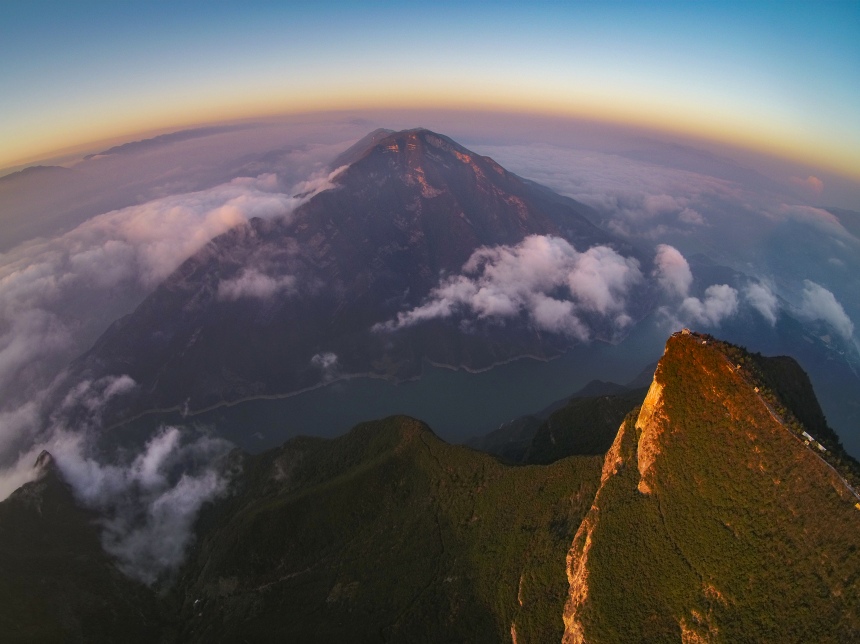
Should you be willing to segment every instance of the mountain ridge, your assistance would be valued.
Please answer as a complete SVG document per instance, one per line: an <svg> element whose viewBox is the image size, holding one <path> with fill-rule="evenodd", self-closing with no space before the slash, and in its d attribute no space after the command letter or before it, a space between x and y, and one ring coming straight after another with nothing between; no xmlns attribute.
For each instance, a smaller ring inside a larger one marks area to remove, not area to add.
<svg viewBox="0 0 860 644"><path fill-rule="evenodd" d="M837 443L820 452L817 440L804 445L804 432L818 431L796 420L802 417L818 422L811 388L797 383L796 366L773 362L707 335L680 332L669 339L644 402L624 418L605 456L566 455L548 465L508 465L489 455L441 441L422 421L400 416L362 423L335 440L301 436L259 455L234 454L232 492L205 507L195 526L196 538L173 586L156 593L123 579L99 546L92 513L79 509L47 451L36 460L44 475L0 504L0 597L38 596L43 608L34 614L14 603L0 603L0 624L15 624L23 640L48 632L72 641L219 641L289 639L305 641L360 640L438 640L499 641L515 635L517 642L619 642L851 641L860 631L860 598L853 592L860 577L859 512L845 479L855 475ZM95 571L81 596L120 620L88 622L89 603L66 605L70 580L85 573L65 566L37 547L45 538L58 545L61 556L84 562ZM50 488L60 493L63 521L52 521L48 535L39 533L51 506L32 502ZM38 562L56 582L46 588L33 574L10 575L17 559ZM574 417L565 421L572 432L587 432L588 423Z"/></svg>
<svg viewBox="0 0 860 644"><path fill-rule="evenodd" d="M670 638L699 642L735 641L746 638L774 641L849 641L860 633L860 605L850 591L860 573L856 536L860 522L855 493L840 474L821 459L814 446L802 444L802 429L787 406L780 407L780 391L767 389L750 368L755 363L745 351L699 334L679 333L670 338L643 406L625 419L604 461L600 488L588 516L580 526L568 556L569 597L564 612L565 642L660 641Z"/></svg>

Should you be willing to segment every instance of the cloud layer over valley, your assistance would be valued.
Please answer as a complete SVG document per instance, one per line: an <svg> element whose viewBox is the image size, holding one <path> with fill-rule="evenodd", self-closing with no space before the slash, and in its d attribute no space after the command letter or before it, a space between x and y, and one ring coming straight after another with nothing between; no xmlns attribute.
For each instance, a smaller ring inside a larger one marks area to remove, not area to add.
<svg viewBox="0 0 860 644"><path fill-rule="evenodd" d="M804 281L811 280L833 294L849 321L860 316L860 240L831 212L819 206L828 193L825 183L813 176L815 189L797 193L793 174L773 179L727 159L681 146L663 145L649 140L630 140L627 145L617 144L612 152L546 143L487 146L483 151L507 168L594 207L594 222L636 243L670 244L692 262L700 256L749 276L754 282L767 285L767 293L788 302L795 311L807 309L808 291ZM739 294L759 304L759 313L772 322L776 304L761 289ZM844 332L848 328L833 306L828 306L834 312L829 321Z"/></svg>
<svg viewBox="0 0 860 644"><path fill-rule="evenodd" d="M534 328L570 336L581 341L590 340L591 332L582 319L584 315L595 315L607 319L615 328L622 329L632 322L626 312L627 298L632 288L644 281L638 262L635 258L626 258L607 246L595 246L581 253L565 240L557 237L532 235L516 246L503 246L477 249L463 268L463 274L444 279L421 306L399 314L396 320L380 326L380 330L394 330L435 318L446 318L462 313L465 318L500 321L524 315Z"/></svg>
<svg viewBox="0 0 860 644"><path fill-rule="evenodd" d="M128 376L76 383L60 402L56 395L69 361L86 350L110 322L127 313L184 261L214 237L253 218L289 218L295 208L321 190L332 188L331 173L320 161L311 177L288 185L275 173L238 177L203 190L172 194L91 217L58 236L33 238L0 254L0 435L0 500L39 474L34 465L41 450L48 450L81 503L102 515L102 543L127 574L148 584L161 580L181 563L199 507L225 492L230 477L226 457L232 446L225 440L189 428L164 427L138 449L108 448L102 444L101 412L107 404L117 404L137 386ZM294 279L288 275L270 275L254 266L220 284L218 296L226 300L269 297L293 289ZM324 159L345 147L342 143L324 154Z"/></svg>
<svg viewBox="0 0 860 644"><path fill-rule="evenodd" d="M117 188L124 206L95 213L78 222L70 209L63 221L19 230L26 242L5 245L0 262L0 500L37 474L32 465L43 448L50 451L81 502L103 514L103 543L127 573L149 584L166 577L181 561L200 505L224 493L229 483L229 444L205 432L165 426L135 449L104 450L100 443L101 411L134 392L137 385L127 376L77 383L63 401L56 401L57 385L70 361L87 350L111 322L130 312L156 286L212 238L253 218L288 218L299 204L332 185L333 174L322 163L347 147L328 138L320 148L308 143L255 155L237 154L217 171L183 173L174 165L144 186L126 182ZM474 146L508 168L592 206L595 223L627 239L634 253L603 245L580 249L560 237L532 235L515 244L477 249L458 273L443 275L418 306L402 310L374 328L377 333L392 333L433 320L447 320L466 333L479 332L482 325L524 324L540 332L560 334L574 343L621 339L649 312L669 331L687 325L712 331L747 314L773 328L785 312L813 326L822 325L847 344L853 343L860 302L860 243L833 214L809 202L797 203L771 185L757 190L724 172L709 173L644 161L635 154L566 149L538 142L530 146ZM262 262L239 266L212 291L220 307L246 300L293 297L302 285L290 269ZM305 366L326 384L345 375L348 354L319 349ZM80 163L80 172L126 165L129 172L146 164L142 154L124 159L98 158ZM801 188L813 198L827 192L823 183L804 179ZM193 141L194 159L205 158L206 140ZM372 126L351 124L338 131L365 134ZM146 151L161 163L174 148ZM257 152L269 145L255 129ZM303 249L278 247L283 257ZM27 220L27 210L16 213L16 224ZM140 199L132 199L130 185L139 189Z"/></svg>

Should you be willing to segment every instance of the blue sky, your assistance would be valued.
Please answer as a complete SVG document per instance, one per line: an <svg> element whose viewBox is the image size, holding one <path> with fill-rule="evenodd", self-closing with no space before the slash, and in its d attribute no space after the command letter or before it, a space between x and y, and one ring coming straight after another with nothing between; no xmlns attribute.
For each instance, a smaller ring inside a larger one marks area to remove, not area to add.
<svg viewBox="0 0 860 644"><path fill-rule="evenodd" d="M0 131L4 143L0 166L8 166L95 141L204 122L308 111L417 107L472 108L592 118L662 128L755 148L835 168L850 175L860 162L860 2L663 2L495 3L328 2L319 4L203 2L32 2L8 3L0 20Z"/></svg>

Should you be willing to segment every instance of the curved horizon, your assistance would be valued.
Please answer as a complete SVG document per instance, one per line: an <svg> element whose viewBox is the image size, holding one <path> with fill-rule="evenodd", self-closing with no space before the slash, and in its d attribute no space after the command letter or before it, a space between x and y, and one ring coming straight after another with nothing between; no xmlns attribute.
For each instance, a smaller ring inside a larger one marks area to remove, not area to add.
<svg viewBox="0 0 860 644"><path fill-rule="evenodd" d="M0 106L1 168L18 167L110 140L117 141L204 124L292 115L382 110L464 110L579 119L650 130L742 148L860 178L860 126L854 110L860 102L860 48L855 37L860 20L860 6L852 2L785 2L778 6L736 2L691 5L677 2L558 5L546 2L527 8L502 2L491 11L476 3L430 6L374 2L360 8L340 1L309 8L253 3L244 8L191 2L169 13L145 4L114 5L92 0L71 6L45 0L10 7L0 51L11 64L0 72L0 83L9 90Z"/></svg>

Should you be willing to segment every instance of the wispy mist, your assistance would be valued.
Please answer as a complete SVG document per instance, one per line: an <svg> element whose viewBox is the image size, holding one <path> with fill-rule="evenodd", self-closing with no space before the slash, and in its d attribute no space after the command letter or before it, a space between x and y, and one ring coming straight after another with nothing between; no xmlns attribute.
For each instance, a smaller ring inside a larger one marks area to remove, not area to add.
<svg viewBox="0 0 860 644"><path fill-rule="evenodd" d="M320 162L310 177L288 185L273 172L235 178L203 190L172 194L94 216L56 237L34 238L0 255L0 448L0 500L39 474L34 464L41 450L48 450L80 503L100 514L104 548L127 574L149 585L163 579L180 564L192 535L193 524L202 505L224 494L230 481L229 442L197 431L165 426L140 447L106 448L101 417L108 404L117 404L137 386L128 375L74 383L65 382L64 366L87 348L109 322L126 313L185 260L218 235L253 218L289 218L294 209L320 191L331 188L334 174ZM220 285L219 296L225 299L262 298L289 293L296 280L290 275L268 275L263 267L252 267ZM336 359L324 359L319 367L328 373L336 369ZM57 392L68 389L60 401Z"/></svg>

